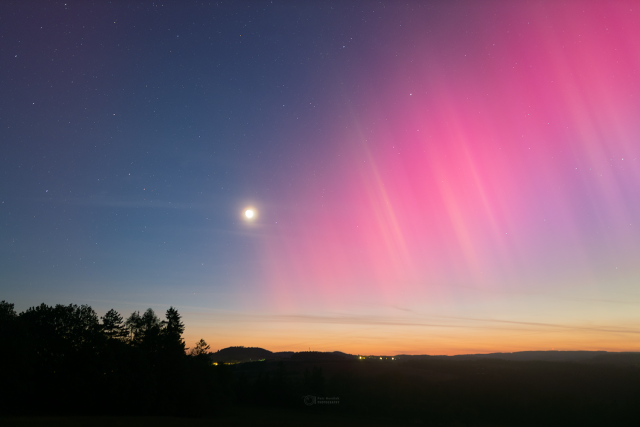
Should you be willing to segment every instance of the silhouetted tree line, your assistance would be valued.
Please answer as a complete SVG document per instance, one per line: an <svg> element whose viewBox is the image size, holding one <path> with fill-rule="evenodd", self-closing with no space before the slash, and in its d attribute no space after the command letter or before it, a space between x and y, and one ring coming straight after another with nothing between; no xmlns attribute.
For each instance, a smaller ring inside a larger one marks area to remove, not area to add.
<svg viewBox="0 0 640 427"><path fill-rule="evenodd" d="M202 339L187 355L182 335L185 327L176 308L169 308L161 321L151 308L141 314L137 311L125 319L113 309L100 318L88 305L63 305L49 306L42 304L17 314L13 304L2 301L0 305L0 355L2 380L0 410L6 414L129 414L198 415L227 404L230 394L225 388L230 387L230 377L223 372L225 367L212 367L207 356L208 346Z"/></svg>

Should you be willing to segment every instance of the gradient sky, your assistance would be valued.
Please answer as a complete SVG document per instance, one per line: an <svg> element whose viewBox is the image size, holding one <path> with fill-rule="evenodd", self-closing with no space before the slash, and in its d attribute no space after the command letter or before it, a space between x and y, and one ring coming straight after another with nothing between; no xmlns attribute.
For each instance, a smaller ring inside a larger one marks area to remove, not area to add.
<svg viewBox="0 0 640 427"><path fill-rule="evenodd" d="M0 298L15 303L19 312L39 303L89 304L101 315L112 307L124 315L151 307L160 313L175 305L185 318L187 346L204 337L214 350L234 345L259 346L273 351L338 350L358 354L451 354L550 349L640 351L640 7L636 2L586 1L328 1L300 2L275 0L247 2L1 2L0 19ZM241 215L249 205L259 214L250 222Z"/></svg>

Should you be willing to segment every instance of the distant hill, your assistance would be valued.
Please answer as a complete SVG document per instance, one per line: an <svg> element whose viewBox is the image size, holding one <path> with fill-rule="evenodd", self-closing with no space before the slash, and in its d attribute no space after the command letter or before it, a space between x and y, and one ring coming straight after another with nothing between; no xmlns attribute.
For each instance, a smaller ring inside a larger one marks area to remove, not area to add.
<svg viewBox="0 0 640 427"><path fill-rule="evenodd" d="M631 358L640 357L640 353L633 353L629 352L625 353L598 351L560 351L552 350L550 351L527 351L508 353L500 353L478 354L456 355L452 356L438 355L431 356L427 355L400 355L396 356L396 360L403 360L429 358L439 358L457 360L488 359L495 359L517 361L539 361L568 362L566 361L583 362L590 361L599 363L614 362Z"/></svg>
<svg viewBox="0 0 640 427"><path fill-rule="evenodd" d="M265 349L254 347L245 347L239 346L237 347L229 347L209 354L210 359L214 362L245 362L263 360L296 360L300 361L341 360L352 359L358 357L337 351L333 352L317 352L313 351L309 352L272 352Z"/></svg>
<svg viewBox="0 0 640 427"><path fill-rule="evenodd" d="M273 353L273 357L276 359L290 359L295 352L287 351L283 352L275 352Z"/></svg>
<svg viewBox="0 0 640 427"><path fill-rule="evenodd" d="M337 351L331 352L327 352L308 351L295 353L291 356L291 360L304 361L311 361L334 360L342 360L355 359L357 356L352 355Z"/></svg>
<svg viewBox="0 0 640 427"><path fill-rule="evenodd" d="M273 359L273 352L261 348L253 347L245 347L239 346L237 347L229 347L209 354L209 356L213 362L238 362L255 361L263 359Z"/></svg>
<svg viewBox="0 0 640 427"><path fill-rule="evenodd" d="M484 359L498 359L520 361L581 361L603 355L607 353L606 351L558 351L552 350L550 351L526 351L510 353L495 353L485 354L459 355L453 356L453 358L460 359L475 359L479 358Z"/></svg>
<svg viewBox="0 0 640 427"><path fill-rule="evenodd" d="M471 354L450 356L442 355L396 355L394 360L432 359L436 358L454 360L497 359L515 361L578 362L608 364L640 365L640 353L626 352L584 351L527 351L508 353ZM237 346L239 347L230 347L208 354L213 362L246 362L262 360L322 361L339 360L357 360L358 356L337 351L331 352L306 351L300 352L272 352L262 348ZM366 359L376 359L378 356L372 357L367 356Z"/></svg>

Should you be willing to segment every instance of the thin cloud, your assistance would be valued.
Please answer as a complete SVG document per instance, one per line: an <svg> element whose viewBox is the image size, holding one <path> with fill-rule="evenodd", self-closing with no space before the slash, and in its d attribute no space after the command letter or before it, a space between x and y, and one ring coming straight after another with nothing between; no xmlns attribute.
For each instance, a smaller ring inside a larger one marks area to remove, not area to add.
<svg viewBox="0 0 640 427"><path fill-rule="evenodd" d="M396 318L379 316L337 315L274 314L215 313L214 316L223 321L238 322L317 324L338 324L403 327L449 328L462 329L495 330L517 330L522 331L525 327L529 332L531 327L541 331L581 331L615 333L632 334L640 334L640 330L610 326L586 326L563 324L517 321L498 319L489 319L442 316L430 316L441 321L422 321L418 319Z"/></svg>
<svg viewBox="0 0 640 427"><path fill-rule="evenodd" d="M636 301L627 301L613 300L605 299L585 298L575 298L571 300L594 302L602 302L620 304L640 304L640 302Z"/></svg>
<svg viewBox="0 0 640 427"><path fill-rule="evenodd" d="M415 313L415 311L410 309L397 306L391 306L394 308L398 310L414 313Z"/></svg>

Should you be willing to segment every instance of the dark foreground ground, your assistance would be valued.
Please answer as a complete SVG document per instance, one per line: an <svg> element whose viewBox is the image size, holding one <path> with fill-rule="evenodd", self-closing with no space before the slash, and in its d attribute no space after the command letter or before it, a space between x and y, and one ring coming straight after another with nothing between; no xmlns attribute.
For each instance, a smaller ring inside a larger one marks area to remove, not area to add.
<svg viewBox="0 0 640 427"><path fill-rule="evenodd" d="M84 417L80 416L58 417L0 417L0 425L7 427L78 427L82 426L109 427L191 427L195 425L217 427L272 426L294 427L347 426L353 427L398 425L401 426L419 424L419 419L412 423L389 419L358 419L338 414L327 413L323 414L313 413L309 411L297 411L286 409L272 408L238 407L223 415L207 418L145 417Z"/></svg>
<svg viewBox="0 0 640 427"><path fill-rule="evenodd" d="M149 406L146 413L139 411L140 416L89 416L101 408L105 412L115 405L121 413L141 402L142 392L137 401L124 398L116 391L113 402L89 410L79 400L74 406L60 397L57 406L50 405L56 393L29 400L28 410L22 412L23 416L0 417L0 426L183 426L368 426L564 426L636 426L640 416L640 354L628 354L577 362L515 361L491 359L483 360L445 360L438 358L421 358L397 361L365 360L291 361L266 361L216 366L205 364L197 381L207 386L204 393L188 394L180 417L149 416L162 413L163 406ZM337 399L335 406L318 404L323 399ZM85 410L86 416L64 416ZM177 394L187 393L189 389L181 388ZM196 397L201 399L196 406L191 403ZM61 405L69 406L64 413Z"/></svg>
<svg viewBox="0 0 640 427"><path fill-rule="evenodd" d="M274 408L237 408L225 415L207 418L145 417L92 417L88 416L8 417L0 417L0 425L7 427L76 427L82 426L109 427L192 427L196 424L200 427L239 427L252 426L313 427L328 426L343 427L411 426L422 425L422 420L417 419L408 421L388 418L380 418L370 417L366 419L355 418L338 414L322 414ZM464 426L468 424L454 423L450 426ZM491 427L495 424L481 424L478 426Z"/></svg>

